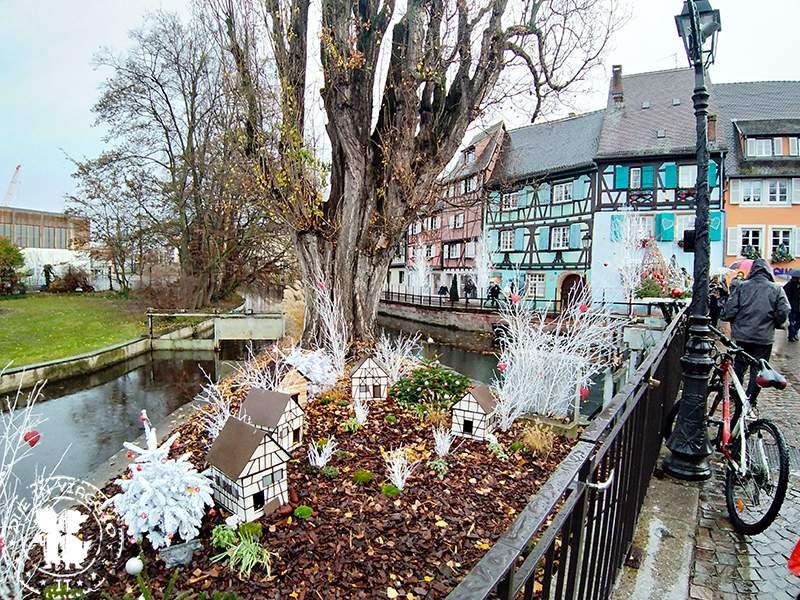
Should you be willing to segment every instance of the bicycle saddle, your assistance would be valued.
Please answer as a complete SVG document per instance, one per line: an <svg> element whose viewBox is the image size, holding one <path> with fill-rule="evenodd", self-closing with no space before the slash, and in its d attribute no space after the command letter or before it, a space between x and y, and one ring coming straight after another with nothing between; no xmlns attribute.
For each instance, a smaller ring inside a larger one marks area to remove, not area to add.
<svg viewBox="0 0 800 600"><path fill-rule="evenodd" d="M760 362L760 370L757 375L756 382L760 388L773 388L781 390L785 389L787 386L787 379L771 367L767 361L762 359Z"/></svg>

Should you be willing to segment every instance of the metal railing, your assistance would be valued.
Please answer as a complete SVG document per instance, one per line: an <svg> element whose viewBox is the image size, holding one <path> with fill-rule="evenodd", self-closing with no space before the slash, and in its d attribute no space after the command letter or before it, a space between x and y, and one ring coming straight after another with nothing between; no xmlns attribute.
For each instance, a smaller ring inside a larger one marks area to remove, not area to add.
<svg viewBox="0 0 800 600"><path fill-rule="evenodd" d="M505 600L520 597L526 598L602 600L610 597L617 574L629 550L638 518L661 445L664 419L674 403L680 383L680 360L685 347L686 312L684 308L670 324L664 338L637 370L635 374L584 432L566 458L496 543L448 596L452 600L478 600L492 596Z"/></svg>

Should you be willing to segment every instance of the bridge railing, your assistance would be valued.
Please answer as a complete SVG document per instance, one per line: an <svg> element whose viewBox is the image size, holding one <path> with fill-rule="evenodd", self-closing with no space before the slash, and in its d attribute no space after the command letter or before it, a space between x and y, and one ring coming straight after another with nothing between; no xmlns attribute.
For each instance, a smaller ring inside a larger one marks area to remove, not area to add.
<svg viewBox="0 0 800 600"><path fill-rule="evenodd" d="M638 518L661 445L664 421L676 397L680 381L680 361L685 345L686 308L670 324L661 343L654 348L635 374L584 432L570 453L501 537L449 595L450 600L478 600L491 597L500 599L525 598L604 600L610 597L616 576L629 550Z"/></svg>

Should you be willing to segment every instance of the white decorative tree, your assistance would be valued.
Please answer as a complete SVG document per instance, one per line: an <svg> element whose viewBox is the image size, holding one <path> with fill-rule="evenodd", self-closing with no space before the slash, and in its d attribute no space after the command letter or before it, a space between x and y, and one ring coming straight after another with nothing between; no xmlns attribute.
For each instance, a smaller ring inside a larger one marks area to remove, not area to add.
<svg viewBox="0 0 800 600"><path fill-rule="evenodd" d="M353 402L354 414L355 412L355 418L359 425L364 426L366 423L369 412L369 406L368 401L358 396Z"/></svg>
<svg viewBox="0 0 800 600"><path fill-rule="evenodd" d="M452 444L455 438L455 434L450 428L442 427L433 427L434 447L435 452L440 459L443 459L449 452Z"/></svg>
<svg viewBox="0 0 800 600"><path fill-rule="evenodd" d="M475 269L475 284L478 290L479 298L485 298L488 294L488 289L493 268L492 255L492 250L489 230L484 227L481 234L476 243L476 248L474 261Z"/></svg>
<svg viewBox="0 0 800 600"><path fill-rule="evenodd" d="M402 447L386 452L384 457L386 465L388 477L391 482L397 489L402 490L417 464L410 462L404 449Z"/></svg>
<svg viewBox="0 0 800 600"><path fill-rule="evenodd" d="M641 282L643 270L642 261L644 254L644 244L650 237L650 231L646 221L636 213L625 212L619 234L619 242L620 247L619 258L619 270L621 283L625 301L630 303L633 299L635 291Z"/></svg>
<svg viewBox="0 0 800 600"><path fill-rule="evenodd" d="M124 522L130 537L138 542L146 536L155 550L170 545L176 532L186 542L197 536L205 508L213 503L210 481L196 470L188 460L188 453L176 459L168 459L168 453L180 434L175 433L159 446L156 433L143 409L140 416L145 432L146 449L125 441L124 447L137 456L129 466L129 473L116 481L123 491L109 500Z"/></svg>
<svg viewBox="0 0 800 600"><path fill-rule="evenodd" d="M314 312L317 316L319 324L316 337L313 341L316 348L323 350L329 357L338 378L344 374L347 352L349 345L349 330L347 321L344 319L341 304L336 294L336 290L329 289L322 271L317 271L316 279L310 294Z"/></svg>
<svg viewBox="0 0 800 600"><path fill-rule="evenodd" d="M256 356L251 345L247 345L246 350L245 360L234 366L234 381L237 386L251 389L251 388L280 391L280 386L290 367L286 361L286 357L275 344L271 349L268 356L262 357Z"/></svg>
<svg viewBox="0 0 800 600"><path fill-rule="evenodd" d="M403 375L417 364L422 348L420 342L421 333L407 334L401 333L394 337L389 336L384 330L381 335L374 349L374 356L388 371L390 385L396 383Z"/></svg>
<svg viewBox="0 0 800 600"><path fill-rule="evenodd" d="M413 257L413 263L409 270L409 285L413 293L424 295L430 294L430 288L429 288L432 269L426 255L426 247L421 243L417 243L414 248Z"/></svg>
<svg viewBox="0 0 800 600"><path fill-rule="evenodd" d="M309 462L312 467L321 468L325 467L332 457L337 447L337 443L332 435L331 437L322 444L318 443L309 443L308 448L308 456Z"/></svg>
<svg viewBox="0 0 800 600"><path fill-rule="evenodd" d="M209 448L216 439L227 421L233 414L231 405L232 395L224 393L219 385L201 368L206 380L200 391L194 398L202 403L198 412L200 420L206 432L206 444Z"/></svg>

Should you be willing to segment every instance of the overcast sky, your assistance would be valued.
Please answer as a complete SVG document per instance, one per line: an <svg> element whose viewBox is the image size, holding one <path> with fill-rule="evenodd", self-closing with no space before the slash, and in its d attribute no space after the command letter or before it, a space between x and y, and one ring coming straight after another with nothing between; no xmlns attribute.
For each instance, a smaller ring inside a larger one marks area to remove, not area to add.
<svg viewBox="0 0 800 600"><path fill-rule="evenodd" d="M1 201L16 165L23 164L21 184L13 205L46 210L63 210L63 197L73 189L70 163L64 158L65 153L75 157L94 156L102 149L101 132L93 126L91 107L98 97L98 87L106 74L92 69L91 57L102 45L121 50L127 46L127 31L138 25L145 13L160 8L188 13L188 0L0 0L0 189ZM712 0L712 4L721 11L723 26L716 63L710 74L715 82L787 79L800 79L797 40L800 6L799 0ZM593 92L574 101L581 111L604 107L611 64L622 64L624 74L687 66L683 46L676 33L673 16L681 10L682 0L626 0L632 17L614 39L601 68L592 77Z"/></svg>

